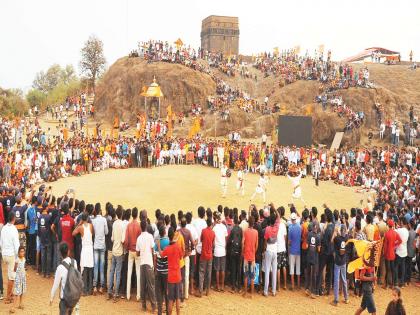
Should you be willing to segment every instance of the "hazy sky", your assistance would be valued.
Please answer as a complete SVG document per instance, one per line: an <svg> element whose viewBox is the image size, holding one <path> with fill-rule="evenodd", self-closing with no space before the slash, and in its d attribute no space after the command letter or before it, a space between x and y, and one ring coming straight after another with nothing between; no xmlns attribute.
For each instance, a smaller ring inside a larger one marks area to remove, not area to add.
<svg viewBox="0 0 420 315"><path fill-rule="evenodd" d="M91 33L97 35L103 42L108 65L137 46L138 41L153 39L174 41L179 37L186 43L196 47L200 45L201 20L209 15L230 15L239 17L240 31L240 54L250 54L263 51L271 51L275 47L285 49L300 45L303 51L308 48L312 51L321 44L325 44L325 50L331 49L333 60L340 60L355 54L367 47L378 46L400 51L403 59L407 59L409 51L413 49L415 59L420 60L420 1L396 0L369 1L361 0L344 1L340 0L294 0L290 1L276 0L239 1L219 0L167 0L153 1L131 0L74 0L70 1L54 0L0 0L0 32L1 36L0 53L0 86L7 88L17 87L26 90L30 87L36 72L47 69L50 65L57 63L61 65L73 64L79 72L80 49Z"/></svg>

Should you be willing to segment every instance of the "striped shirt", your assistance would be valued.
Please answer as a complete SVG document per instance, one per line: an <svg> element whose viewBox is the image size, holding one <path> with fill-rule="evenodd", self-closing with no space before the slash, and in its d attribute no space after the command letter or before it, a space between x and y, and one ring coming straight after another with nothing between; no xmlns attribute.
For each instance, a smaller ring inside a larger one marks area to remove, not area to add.
<svg viewBox="0 0 420 315"><path fill-rule="evenodd" d="M167 257L161 257L158 250L157 243L154 248L156 255L156 271L162 274L167 274L168 272L168 262ZM168 237L163 237L156 241L160 243L161 251L163 251L170 243Z"/></svg>

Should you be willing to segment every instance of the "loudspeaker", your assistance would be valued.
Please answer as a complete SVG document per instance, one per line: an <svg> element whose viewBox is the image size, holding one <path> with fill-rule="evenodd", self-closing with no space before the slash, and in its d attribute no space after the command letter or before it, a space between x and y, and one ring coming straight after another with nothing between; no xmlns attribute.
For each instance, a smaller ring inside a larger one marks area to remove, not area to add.
<svg viewBox="0 0 420 315"><path fill-rule="evenodd" d="M294 145L299 147L310 146L312 145L312 116L293 116L283 115L279 116L278 123L278 144L284 146L290 146Z"/></svg>

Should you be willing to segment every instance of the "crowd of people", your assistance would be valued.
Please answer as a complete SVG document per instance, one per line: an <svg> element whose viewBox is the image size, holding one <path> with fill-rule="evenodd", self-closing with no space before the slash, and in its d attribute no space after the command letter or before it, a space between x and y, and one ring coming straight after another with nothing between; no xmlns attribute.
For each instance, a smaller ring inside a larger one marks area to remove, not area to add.
<svg viewBox="0 0 420 315"><path fill-rule="evenodd" d="M415 197L417 166L420 162L420 153L416 148L400 147L347 148L330 152L326 149L286 147L275 145L266 145L266 139L262 144L242 142L237 136L229 141L206 139L188 139L175 137L169 138L165 136L167 129L164 123L146 123L143 131L139 130L137 137L120 136L115 138L109 136L103 137L100 130L93 136L88 137L80 132L76 132L70 137L64 137L63 133L54 136L50 131L43 131L35 119L34 124L28 120L15 121L2 118L0 133L2 148L0 162L3 186L21 185L28 188L43 182L51 182L63 177L77 176L94 171L100 171L110 168L145 167L159 166L171 164L185 164L189 158L191 162L220 168L224 160L231 169L238 170L242 167L245 172L257 173L260 165L264 166L269 174L286 175L289 165L294 164L302 168L304 176L313 175L316 169L319 180L331 180L338 184L364 187L378 191L389 191L392 184L409 198Z"/></svg>
<svg viewBox="0 0 420 315"><path fill-rule="evenodd" d="M67 239L71 257L76 257L79 268L84 270L85 293L104 293L105 277L111 272L117 275L117 281L108 284L108 291L112 298L118 297L130 284L132 264L137 259L134 253L138 248L134 246L136 237L130 238L133 243L125 245L116 238L111 239L112 246L105 241L115 223L105 225L101 205L87 204L74 198L70 190L66 196L55 198L44 184L38 194L34 189L35 185L69 176L79 176L83 174L108 168L147 167L187 163L188 155L192 155L193 162L218 168L225 165L234 170L254 173L263 171L269 174L286 175L290 165L297 165L301 168L303 177L313 175L316 181L331 180L338 184L359 187L360 192L377 192L376 201L369 200L364 213L356 210L335 214L334 222L348 220L347 228L353 233L360 232L356 223L350 228L351 219L359 215L364 228L371 220L366 213L373 213L377 222L381 212L386 223L390 217L402 228L408 227L412 218L416 219L420 188L417 167L420 162L420 152L416 149L391 147L387 148L350 148L330 152L325 149L267 146L267 136L263 136L260 144L241 142L237 135L232 137L229 142L212 140L194 139L190 140L177 138L166 139L156 134L153 138L148 133L138 139L128 137L110 138L92 137L88 138L77 132L66 141L62 135L56 136L46 135L37 122L8 120L3 118L1 128L3 154L0 159L2 184L1 190L3 213L2 222L13 222L17 229L19 244L25 248L28 263L35 264L39 273L47 277L51 275L59 265L60 241ZM284 210L272 209L245 213L230 209L217 209L225 215L222 220L218 214L207 211L209 230L224 230L220 226L233 227L236 216L243 225L251 220L268 222L273 219L275 232L280 217L284 217ZM216 289L224 290L224 271L231 275L246 269L233 283L242 283L244 275L253 276L252 265L244 264L234 267L222 259L214 259L217 276ZM109 203L106 207L107 218L114 218L121 229L130 221L137 222L136 211L123 211L121 206L114 216ZM178 224L182 228L183 214L177 220L169 216L159 217L165 222L165 233L176 239ZM198 292L208 292L209 282L204 282L205 274L209 280L213 255L203 267L202 277L195 275ZM328 278L330 287L324 285L317 274L312 274L305 279L316 279L308 289L314 297L332 287L332 277ZM145 267L137 273L145 276L144 290L152 291L150 270ZM277 259L294 264L296 274L301 263L289 253L289 259L282 256ZM326 212L320 222L328 226L330 213ZM304 222L307 212L296 214L296 220ZM105 259L110 266L109 272L105 273L101 263ZM152 233L156 242L158 226L149 223L154 229ZM108 244L108 259L102 258L105 252L103 244ZM312 227L322 237L323 227ZM156 292L156 300L151 300L153 307L159 308ZM194 224L195 220L187 215L187 224ZM267 261L257 260L260 270ZM410 265L407 258L404 264L400 261L397 266ZM59 232L59 225L61 229L70 227L71 231ZM167 228L173 224L172 235ZM411 226L411 231L416 228L416 221ZM153 257L153 252L149 251L147 257ZM301 284L297 276L296 288ZM289 227L288 241L292 235ZM259 238L260 247L265 242ZM176 287L173 296L178 297ZM274 262L274 253L269 261ZM122 241L124 233L119 233ZM119 273L127 268L127 273ZM187 247L194 248L191 242ZM216 250L215 257L221 253ZM219 236L217 244L222 242ZM115 243L119 247L113 250ZM404 270L409 273L408 266ZM291 213L299 212L292 209ZM182 300L186 297L179 295ZM392 273L393 280L396 273Z"/></svg>
<svg viewBox="0 0 420 315"><path fill-rule="evenodd" d="M199 49L195 50L189 46L178 47L162 41L149 41L144 43L139 43L139 57L146 59L149 62L163 62L178 63L209 75L216 84L216 95L209 95L207 105L211 112L218 111L224 120L229 118L229 108L232 104L249 113L258 110L258 100L254 99L243 90L230 85L213 71L212 68L216 68L228 76L234 76L241 72L239 66L239 61L236 56L225 56L220 53L213 53ZM199 61L200 59L208 61L208 66L204 63Z"/></svg>
<svg viewBox="0 0 420 315"><path fill-rule="evenodd" d="M150 310L170 314L175 305L177 314L191 296L200 297L211 294L211 290L222 292L226 290L252 297L255 288L265 296L282 296L281 289L302 290L312 299L332 293L331 304L337 307L341 293L346 304L350 298L350 289L357 296L364 296L357 314L366 309L372 314L376 313L373 291L376 284L392 288L400 299L400 288L412 283L413 260L419 265L420 235L418 204L417 200L408 200L401 204L391 198L384 200L380 194L371 208L331 209L326 205L320 212L316 207L298 209L291 204L287 216L285 207L270 204L260 209L252 204L247 211L219 205L215 211L209 208L199 207L196 216L190 212L178 211L177 215L165 213L158 208L153 219L146 210L128 209L108 202L103 209L101 204L77 199L74 190L68 190L64 196L55 196L50 187L43 185L38 190L19 187L2 188L0 220L4 220L0 243L8 281L6 303L12 303L15 294L14 305L23 309L23 295L26 290L25 262L34 268L40 276L49 277L55 273L55 280L51 292L51 303L59 289L60 314L70 314L73 308L66 305L66 272L63 263L72 264L81 271L83 282L83 295L104 295L109 300L131 299L133 288L144 311L150 302ZM347 265L359 257L349 240L383 241L383 249L380 254L380 262L376 269L372 259L357 273L347 274ZM387 308L403 308L401 301L394 299ZM135 281L131 282L135 272Z"/></svg>
<svg viewBox="0 0 420 315"><path fill-rule="evenodd" d="M406 145L414 146L416 140L418 136L418 125L417 118L414 114L414 107L411 105L408 116L409 120L403 123L398 121L397 119L384 119L382 115L378 115L379 139L385 139L386 135L389 134L389 139L391 144L396 146L400 145L400 139L403 135L403 144ZM382 107L378 101L376 104L377 111L380 112Z"/></svg>
<svg viewBox="0 0 420 315"><path fill-rule="evenodd" d="M87 122L88 117L94 118L95 110L93 103L94 93L89 93L83 92L76 96L67 96L63 104L49 105L46 106L46 120L56 120L66 128L69 128L73 131L79 129L83 129ZM69 125L71 112L73 113L74 121Z"/></svg>
<svg viewBox="0 0 420 315"><path fill-rule="evenodd" d="M321 103L325 111L328 103L331 104L340 117L347 117L345 131L360 127L363 122L364 112L356 112L343 102L338 90L353 87L371 88L375 86L369 79L369 72L367 68L362 68L358 71L354 70L352 66L332 62L329 53L327 59L321 54L311 57L307 54L301 57L291 49L279 55L268 53L262 54L255 59L253 66L261 71L265 77L272 75L279 79L279 87L301 80L315 80L320 82L320 93L314 101ZM225 56L221 53L211 53L200 49L196 50L188 46L177 47L161 41L151 41L140 44L139 55L150 62L161 61L166 62L179 63L198 71L209 74L216 83L216 95L208 95L208 107L211 112L219 112L222 118L226 120L229 118L229 107L233 105L248 113L256 111L265 114L276 113L279 109L277 105L260 102L241 89L233 87L211 70L213 66L229 76L234 76L238 74L244 77L253 78L246 66L241 65L241 61L234 56ZM209 67L199 61L200 59L207 60Z"/></svg>
<svg viewBox="0 0 420 315"><path fill-rule="evenodd" d="M352 66L331 61L329 52L326 61L322 53L311 58L307 53L305 56L299 56L292 50L283 52L279 55L268 53L261 54L255 61L254 66L258 69L263 72L265 77L272 75L279 80L279 86L282 87L300 80L315 80L320 82L319 93L315 100L322 105L324 111L329 103L334 111L341 117L347 117L347 122L344 131L352 130L354 128L358 128L363 122L364 112L356 112L343 102L343 99L338 90L356 87L372 88L373 84L369 80L369 72L367 68L362 68L358 71L355 71Z"/></svg>
<svg viewBox="0 0 420 315"><path fill-rule="evenodd" d="M71 128L72 137L63 131L67 128L68 111L73 107L75 120L80 119L81 128L88 111L86 96L78 98L68 98L65 104L47 110L47 115L64 122L57 135L41 128L38 119L14 119L0 118L0 244L3 264L7 266L7 294L3 297L3 275L0 267L0 297L15 308L23 309L23 295L26 290L26 265L31 265L41 277L55 277L51 295L51 303L59 289L60 314L69 314L80 305L67 304L66 276L76 269L82 274L84 295L103 295L117 303L121 298L130 299L134 288L143 309L150 303L152 312L171 314L174 305L178 314L190 296L210 295L211 289L222 293L227 285L230 291L252 297L255 287L263 296L276 295L283 289L304 290L311 299L333 292L332 305L338 306L340 291L348 304L350 290L363 297L358 314L366 309L371 313L376 313L373 291L376 284L392 288L394 299L388 307L387 314L403 314L400 288L411 284L416 261L418 276L420 269L420 179L419 175L420 151L415 147L350 147L330 151L324 148L286 147L268 143L264 134L260 143L242 142L239 132L233 132L228 141L211 139L168 137L168 122L148 120L139 116L136 136L104 136L98 124L94 135L88 135L80 128ZM320 181L332 181L337 184L353 187L369 195L366 207L361 204L349 209L332 209L325 205L323 209L305 207L265 205L260 208L253 204L246 210L219 206L215 209L199 207L196 214L180 210L176 215L157 209L152 218L147 211L112 204L112 200L105 205L89 200L79 200L72 188L63 195L57 195L46 183L70 176L78 176L111 168L159 167L165 165L194 163L221 169L226 178L229 169L237 171L242 193L245 185L244 173L260 173L263 182L265 175L288 176L291 167L297 167L302 177L313 176L318 187ZM363 123L363 113L356 113L346 106L336 90L351 85L369 87L369 75L367 69L355 75L352 68L317 59L290 56L274 57L267 54L255 66L267 75L280 76L286 84L299 80L320 80L322 85L321 104L330 102L338 113L349 118L348 130ZM241 90L231 87L197 60L202 58L228 75L236 76L238 60L185 47L177 50L166 42L143 43L138 55L151 62L160 61L180 63L211 75L217 84L217 96L209 99L209 108L228 117L229 104L237 104L248 113L260 107L258 103ZM349 239L384 242L377 269L371 261L356 273L347 273L348 264L357 258L357 250ZM201 116L201 106L195 103L191 109L194 116ZM394 146L400 143L396 128L391 132ZM93 107L88 110L94 116Z"/></svg>

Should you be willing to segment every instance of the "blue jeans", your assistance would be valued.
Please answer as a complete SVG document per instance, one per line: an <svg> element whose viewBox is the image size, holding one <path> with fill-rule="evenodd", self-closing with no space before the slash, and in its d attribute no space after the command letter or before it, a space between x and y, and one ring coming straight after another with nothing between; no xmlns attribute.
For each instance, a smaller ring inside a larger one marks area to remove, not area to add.
<svg viewBox="0 0 420 315"><path fill-rule="evenodd" d="M111 267L109 277L109 281L108 294L112 294L113 289L114 289L114 293L116 297L118 295L121 277L121 272L122 264L124 257L124 255L118 256L114 256L113 254L111 262ZM116 279L115 282L115 287L114 284L114 274Z"/></svg>
<svg viewBox="0 0 420 315"><path fill-rule="evenodd" d="M348 292L346 274L346 264L339 266L335 264L334 265L334 302L338 302L339 291L340 285L340 278L343 284L343 291L344 299L348 301Z"/></svg>
<svg viewBox="0 0 420 315"><path fill-rule="evenodd" d="M94 249L94 270L93 287L96 288L98 283L98 271L100 274L100 283L102 288L106 287L105 286L104 268L105 262L105 249Z"/></svg>
<svg viewBox="0 0 420 315"><path fill-rule="evenodd" d="M272 283L272 292L274 295L276 291L276 287L277 263L277 253L269 252L271 251L266 251L265 254L264 267L265 273L264 294L268 296L269 279L270 273L270 269L271 267Z"/></svg>
<svg viewBox="0 0 420 315"><path fill-rule="evenodd" d="M396 281L395 285L399 285L400 287L404 284L405 280L405 274L406 268L405 263L406 257L401 257L397 255L396 254L395 265L395 270L394 279L396 279Z"/></svg>
<svg viewBox="0 0 420 315"><path fill-rule="evenodd" d="M41 250L41 266L42 272L44 276L48 275L49 276L51 272L51 263L52 249L52 245L51 243L47 243L45 244L40 244Z"/></svg>
<svg viewBox="0 0 420 315"><path fill-rule="evenodd" d="M55 241L54 240L51 244L52 246L52 253L51 270L53 272L55 272L59 264L61 254L59 254L59 242Z"/></svg>

